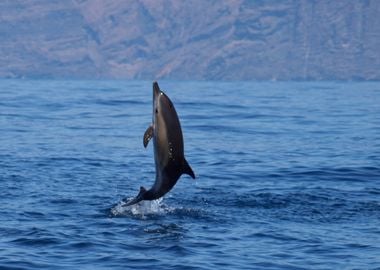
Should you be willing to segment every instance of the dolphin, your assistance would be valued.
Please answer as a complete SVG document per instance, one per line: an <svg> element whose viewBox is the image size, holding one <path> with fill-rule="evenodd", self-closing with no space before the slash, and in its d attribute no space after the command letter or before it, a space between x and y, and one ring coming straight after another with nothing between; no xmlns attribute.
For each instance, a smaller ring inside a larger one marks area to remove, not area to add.
<svg viewBox="0 0 380 270"><path fill-rule="evenodd" d="M154 156L156 171L156 178L153 186L148 190L141 186L138 195L134 198L122 206L129 206L135 204L143 200L155 200L163 196L172 189L182 174L186 174L195 179L194 173L184 156L184 145L181 127L179 119L173 104L169 98L164 92L160 90L158 83L154 81L153 86L153 104L152 123L147 129L143 137L143 144L145 148L153 137Z"/></svg>

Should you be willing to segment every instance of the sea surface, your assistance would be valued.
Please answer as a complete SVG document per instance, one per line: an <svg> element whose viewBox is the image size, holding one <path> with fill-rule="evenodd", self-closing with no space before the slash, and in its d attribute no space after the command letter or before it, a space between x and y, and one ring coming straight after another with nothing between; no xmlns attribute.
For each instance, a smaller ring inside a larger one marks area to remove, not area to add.
<svg viewBox="0 0 380 270"><path fill-rule="evenodd" d="M160 200L122 208L121 199L135 197L141 185L148 188L153 184L155 175L153 144L143 147L143 135L152 118L152 81L0 80L0 269L318 269L380 269L380 82L191 82L159 81L160 86L173 101L181 121L185 143L185 154L196 175L196 181L183 174L173 190Z"/></svg>

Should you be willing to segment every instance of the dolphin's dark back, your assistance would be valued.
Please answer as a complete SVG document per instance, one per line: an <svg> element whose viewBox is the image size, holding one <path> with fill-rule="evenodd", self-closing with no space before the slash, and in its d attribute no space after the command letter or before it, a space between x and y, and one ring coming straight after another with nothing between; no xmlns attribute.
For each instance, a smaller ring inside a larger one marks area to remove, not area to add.
<svg viewBox="0 0 380 270"><path fill-rule="evenodd" d="M176 111L174 106L168 96L161 92L163 94L158 97L157 105L157 112L155 112L155 130L154 135L155 151L161 152L164 157L166 151L169 154L168 157L170 161L178 161L184 158L184 147L182 131L179 119ZM155 156L156 160L160 157Z"/></svg>
<svg viewBox="0 0 380 270"><path fill-rule="evenodd" d="M189 167L184 155L184 147L182 131L178 115L174 106L169 97L164 93L156 88L154 96L154 133L153 138L156 169L156 180L154 185L152 188L155 192L164 194L171 190L181 175L189 172Z"/></svg>

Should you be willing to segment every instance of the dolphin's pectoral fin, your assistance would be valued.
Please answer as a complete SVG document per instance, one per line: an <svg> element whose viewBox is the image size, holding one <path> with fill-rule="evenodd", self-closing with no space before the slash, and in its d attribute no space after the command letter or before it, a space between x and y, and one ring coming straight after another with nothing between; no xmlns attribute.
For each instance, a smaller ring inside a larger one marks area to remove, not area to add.
<svg viewBox="0 0 380 270"><path fill-rule="evenodd" d="M143 141L144 147L146 148L150 140L153 136L153 127L151 124L147 129L144 134Z"/></svg>
<svg viewBox="0 0 380 270"><path fill-rule="evenodd" d="M192 169L186 160L185 158L183 161L183 164L182 173L186 174L190 176L194 179L195 179L195 177L194 173Z"/></svg>

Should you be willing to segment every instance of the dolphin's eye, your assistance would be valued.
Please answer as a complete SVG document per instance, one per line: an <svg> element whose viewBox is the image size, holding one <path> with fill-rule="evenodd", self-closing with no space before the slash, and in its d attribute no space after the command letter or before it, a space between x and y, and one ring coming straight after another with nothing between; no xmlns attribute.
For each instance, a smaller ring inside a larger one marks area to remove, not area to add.
<svg viewBox="0 0 380 270"><path fill-rule="evenodd" d="M158 113L158 109L155 109L155 113L157 114Z"/></svg>

